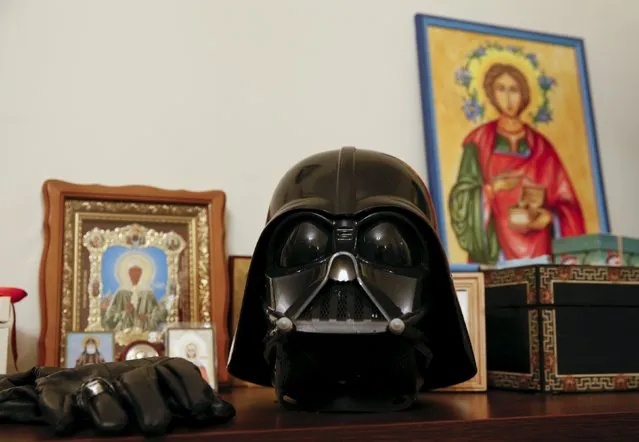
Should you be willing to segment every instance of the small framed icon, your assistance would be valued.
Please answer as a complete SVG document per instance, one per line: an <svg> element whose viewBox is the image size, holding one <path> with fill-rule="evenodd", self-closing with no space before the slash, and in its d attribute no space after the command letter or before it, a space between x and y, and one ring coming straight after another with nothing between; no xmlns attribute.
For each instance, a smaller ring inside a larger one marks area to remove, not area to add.
<svg viewBox="0 0 639 442"><path fill-rule="evenodd" d="M214 328L168 328L166 334L167 349L166 354L170 357L181 357L186 359L193 363L199 370L204 380L215 390L217 390L215 335Z"/></svg>
<svg viewBox="0 0 639 442"><path fill-rule="evenodd" d="M73 368L98 363L114 362L114 334L110 332L68 332L66 338L66 349L65 368Z"/></svg>

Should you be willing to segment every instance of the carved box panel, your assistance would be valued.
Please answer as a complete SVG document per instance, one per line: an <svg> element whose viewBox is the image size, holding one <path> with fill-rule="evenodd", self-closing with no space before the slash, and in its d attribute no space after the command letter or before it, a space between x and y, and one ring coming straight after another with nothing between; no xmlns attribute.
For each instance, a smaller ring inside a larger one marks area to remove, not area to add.
<svg viewBox="0 0 639 442"><path fill-rule="evenodd" d="M582 392L628 390L639 390L639 355L632 346L632 338L639 334L639 268L627 267L549 265L537 265L517 268L485 271L487 362L489 388L497 388L546 392Z"/></svg>

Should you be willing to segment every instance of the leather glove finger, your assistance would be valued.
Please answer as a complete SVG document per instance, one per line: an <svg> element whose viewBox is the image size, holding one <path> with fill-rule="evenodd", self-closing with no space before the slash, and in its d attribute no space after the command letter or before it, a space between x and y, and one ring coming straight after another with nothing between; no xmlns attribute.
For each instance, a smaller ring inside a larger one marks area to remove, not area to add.
<svg viewBox="0 0 639 442"><path fill-rule="evenodd" d="M34 367L29 370L17 373L6 375L0 375L0 391L13 387L20 386L35 386L36 379L46 376L62 370L61 368L39 367Z"/></svg>
<svg viewBox="0 0 639 442"><path fill-rule="evenodd" d="M33 380L42 417L52 426L57 434L64 434L72 432L85 415L89 416L98 429L103 431L114 432L125 426L129 420L113 388L113 382L125 373L145 366L151 367L161 358L151 358L147 359L114 363L92 364L71 369L49 368L37 368L9 380L14 383L24 383ZM94 390L101 388L105 390L98 393L87 390L91 382L99 379L104 380L100 387L95 386Z"/></svg>
<svg viewBox="0 0 639 442"><path fill-rule="evenodd" d="M27 423L44 421L38 405L38 399L35 387L35 382L42 369L35 367L27 371L0 376L0 420Z"/></svg>
<svg viewBox="0 0 639 442"><path fill-rule="evenodd" d="M106 397L95 399L92 395L86 396L85 386L90 382L99 379L109 380L114 378L112 372L120 372L138 367L125 364L109 364L93 364L71 369L64 369L51 373L47 370L39 370L35 383L40 409L44 418L53 428L57 434L67 434L75 430L77 425L85 416L78 411L83 410L90 415L93 421L103 422L99 427L109 431L113 426L113 430L121 425L118 416L109 417L105 414L100 412L101 408L108 408L115 402ZM91 399L88 404L78 402L87 398ZM97 414L92 415L95 408ZM104 403L104 407L100 405Z"/></svg>
<svg viewBox="0 0 639 442"><path fill-rule="evenodd" d="M118 381L118 391L123 399L127 402L134 415L140 428L143 433L148 435L165 433L172 419L172 415L171 411L167 406L164 398L161 392L157 374L153 365L141 367L123 374Z"/></svg>
<svg viewBox="0 0 639 442"><path fill-rule="evenodd" d="M50 388L39 392L38 399L43 416L48 423L52 426L55 434L66 434L71 432L74 428L75 417L74 412L74 396L64 391L56 390Z"/></svg>
<svg viewBox="0 0 639 442"><path fill-rule="evenodd" d="M231 404L221 400L210 386L202 377L197 367L187 360L180 358L172 358L155 365L158 375L164 389L177 407L176 413L182 416L195 421L209 421L226 422L235 416L235 409Z"/></svg>
<svg viewBox="0 0 639 442"><path fill-rule="evenodd" d="M45 421L41 415L35 390L33 386L19 386L1 390L0 393L0 421L7 421L27 423L37 422L37 423Z"/></svg>
<svg viewBox="0 0 639 442"><path fill-rule="evenodd" d="M128 425L129 421L127 413L117 396L114 386L107 380L103 378L95 378L83 384L77 394L77 404L89 417L97 429L103 432L116 433L121 431Z"/></svg>

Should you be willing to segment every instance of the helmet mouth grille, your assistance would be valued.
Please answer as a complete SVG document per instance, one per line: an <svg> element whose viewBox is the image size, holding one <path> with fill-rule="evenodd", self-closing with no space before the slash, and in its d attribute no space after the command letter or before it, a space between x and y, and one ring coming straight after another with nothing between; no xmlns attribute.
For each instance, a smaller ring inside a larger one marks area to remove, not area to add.
<svg viewBox="0 0 639 442"><path fill-rule="evenodd" d="M296 320L298 321L329 322L381 322L385 324L386 320L384 316L369 298L367 294L357 283L347 282L329 282L313 300Z"/></svg>

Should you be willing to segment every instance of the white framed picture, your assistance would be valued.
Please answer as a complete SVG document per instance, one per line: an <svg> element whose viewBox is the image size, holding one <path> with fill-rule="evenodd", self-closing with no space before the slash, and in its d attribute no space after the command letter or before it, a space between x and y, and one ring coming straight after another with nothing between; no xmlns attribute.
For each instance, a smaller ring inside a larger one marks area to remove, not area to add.
<svg viewBox="0 0 639 442"><path fill-rule="evenodd" d="M485 331L485 306L484 275L480 272L453 272L453 280L458 299L468 331L478 370L477 374L469 380L453 386L441 389L438 391L468 391L481 392L487 390L486 340Z"/></svg>
<svg viewBox="0 0 639 442"><path fill-rule="evenodd" d="M166 343L167 350L166 354L170 357L180 357L186 359L195 365L199 369L203 379L215 390L217 390L215 335L214 328L168 328L166 336L167 345Z"/></svg>

